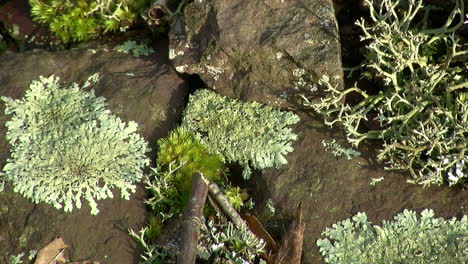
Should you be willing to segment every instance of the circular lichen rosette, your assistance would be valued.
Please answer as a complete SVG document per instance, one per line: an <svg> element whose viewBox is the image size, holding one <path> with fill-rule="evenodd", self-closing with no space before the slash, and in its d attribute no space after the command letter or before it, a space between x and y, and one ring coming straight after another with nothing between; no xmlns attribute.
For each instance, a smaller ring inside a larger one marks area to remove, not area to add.
<svg viewBox="0 0 468 264"><path fill-rule="evenodd" d="M131 192L135 191L134 183L142 177L142 168L150 163L145 154L150 150L142 137L136 134L137 126L135 122L125 123L105 109L105 99L94 95L93 91L83 92L76 83L61 90L57 77L52 76L45 78L41 76L39 81L33 81L29 89L23 99L1 98L6 104L5 113L13 116L6 124L7 129L6 138L11 145L11 156L3 169L3 179L12 183L15 191L37 203L44 202L51 204L58 209L62 208L67 212L72 211L73 207L81 208L81 197L88 201L91 208L91 214L98 214L96 200L114 197L111 190L114 186L119 188L123 198L128 199ZM96 76L92 76L83 87L87 87Z"/></svg>

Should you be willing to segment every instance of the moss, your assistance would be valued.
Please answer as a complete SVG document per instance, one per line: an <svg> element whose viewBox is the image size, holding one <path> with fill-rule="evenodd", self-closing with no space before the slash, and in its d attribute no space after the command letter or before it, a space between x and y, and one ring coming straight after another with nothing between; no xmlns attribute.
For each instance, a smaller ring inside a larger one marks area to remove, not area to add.
<svg viewBox="0 0 468 264"><path fill-rule="evenodd" d="M127 1L105 0L99 0L89 1L83 0L73 1L51 0L29 0L31 7L31 13L34 21L44 23L48 25L50 30L64 43L77 42L87 40L96 36L104 32L110 32L119 30L124 31L131 25L135 23L141 10L149 4L149 0Z"/></svg>
<svg viewBox="0 0 468 264"><path fill-rule="evenodd" d="M161 234L165 226L162 220L159 216L158 216L153 215L149 217L146 233L145 231L145 241L150 242L148 243L153 243L155 242L157 237Z"/></svg>
<svg viewBox="0 0 468 264"><path fill-rule="evenodd" d="M190 191L193 174L197 172L202 173L204 177L213 182L220 183L222 174L226 172L224 165L219 155L209 153L205 146L200 143L191 132L181 126L171 131L168 137L158 140L158 149L157 164L158 170L163 171L169 170L169 166L176 166L180 165L179 169L165 179L170 187L165 190L170 198L176 200L180 211L186 205Z"/></svg>

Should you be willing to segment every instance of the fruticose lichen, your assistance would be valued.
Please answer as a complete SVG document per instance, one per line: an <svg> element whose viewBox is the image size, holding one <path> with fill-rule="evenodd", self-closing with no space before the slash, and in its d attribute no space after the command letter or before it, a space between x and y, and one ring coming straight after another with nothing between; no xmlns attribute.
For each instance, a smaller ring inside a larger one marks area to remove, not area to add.
<svg viewBox="0 0 468 264"><path fill-rule="evenodd" d="M371 24L362 19L356 23L365 32L361 39L368 41L366 59L362 64L364 71L362 77L374 78L384 84L381 89L367 90L356 86L340 91L325 75L320 82L325 88L325 96L319 101L304 97L306 103L323 116L327 125L341 124L344 128L349 142L356 146L366 139L383 139L383 146L377 158L385 162L389 169L408 170L413 178L408 181L425 185L434 184L439 185L447 181L449 185L464 183L468 176L468 139L468 83L466 79L467 63L459 60L468 53L459 42L456 32L463 24L463 0L456 0L454 8L440 27L430 28L432 8L422 6L422 0L401 1L397 0L366 0L370 9ZM371 117L378 123L370 130L362 127ZM359 101L352 104L344 100L351 94L355 95Z"/></svg>

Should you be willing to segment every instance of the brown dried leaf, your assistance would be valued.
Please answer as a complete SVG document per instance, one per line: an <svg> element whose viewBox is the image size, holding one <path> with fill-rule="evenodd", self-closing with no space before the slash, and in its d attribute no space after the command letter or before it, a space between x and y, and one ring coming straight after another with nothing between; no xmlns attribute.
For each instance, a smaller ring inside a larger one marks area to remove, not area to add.
<svg viewBox="0 0 468 264"><path fill-rule="evenodd" d="M275 260L275 264L300 264L301 260L302 248L304 236L305 224L303 221L303 214L302 203L299 203L298 207L295 214L291 227L289 231L286 235L279 249Z"/></svg>
<svg viewBox="0 0 468 264"><path fill-rule="evenodd" d="M276 255L278 248L277 244L268 232L264 229L262 224L260 222L255 216L249 215L242 215L242 217L253 234L259 238L265 241L266 245L267 252L266 254L262 254L261 257L269 264L275 263L274 262L274 255Z"/></svg>
<svg viewBox="0 0 468 264"><path fill-rule="evenodd" d="M278 248L276 243L269 233L264 229L262 224L260 222L255 216L251 215L242 215L242 217L253 234L254 234L259 238L264 240L266 244L267 250L273 253L274 254L277 252Z"/></svg>
<svg viewBox="0 0 468 264"><path fill-rule="evenodd" d="M37 255L36 260L33 264L65 264L68 260L66 256L65 255L65 251L68 246L65 242L62 237L57 237L39 251Z"/></svg>

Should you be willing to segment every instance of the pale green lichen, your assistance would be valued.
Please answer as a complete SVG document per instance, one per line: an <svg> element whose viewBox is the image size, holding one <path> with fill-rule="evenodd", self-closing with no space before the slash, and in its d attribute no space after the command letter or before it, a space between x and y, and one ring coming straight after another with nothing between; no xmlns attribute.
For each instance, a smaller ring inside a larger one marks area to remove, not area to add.
<svg viewBox="0 0 468 264"><path fill-rule="evenodd" d="M373 79L384 84L380 90L367 90L356 86L341 91L326 75L318 82L325 87L324 97L320 100L304 97L306 104L322 115L327 125L342 125L349 142L356 146L366 139L378 139L384 142L377 159L386 162L388 169L403 170L409 171L412 177L409 182L426 185L448 183L449 185L462 184L468 179L467 131L468 125L468 83L465 76L467 64L460 61L468 52L455 33L463 25L463 0L455 0L455 6L443 25L437 28L430 28L430 19L433 9L423 6L423 0L402 1L398 0L366 0L370 10L371 22L362 19L356 23L365 34L360 39L368 41L366 59L362 65L364 71L361 76ZM375 121L374 130L367 130L362 126L369 122L373 116ZM360 101L352 105L346 99L350 94Z"/></svg>
<svg viewBox="0 0 468 264"><path fill-rule="evenodd" d="M184 112L182 126L194 132L197 137L205 144L210 152L219 154L228 162L237 162L244 167L243 178L249 178L252 168L261 170L270 167L278 167L287 163L285 155L293 150L292 144L297 138L290 126L300 121L297 115L254 102L245 103L219 95L207 89L200 89L190 96L189 104Z"/></svg>
<svg viewBox="0 0 468 264"><path fill-rule="evenodd" d="M202 234L202 239L206 244L205 246L212 260L212 264L234 264L241 263L250 264L257 263L258 257L261 253L265 253L266 244L263 240L256 237L248 230L246 226L242 226L238 228L230 222L226 224L215 223L212 221L208 221L207 230L208 235Z"/></svg>
<svg viewBox="0 0 468 264"><path fill-rule="evenodd" d="M266 243L261 239L255 237L252 233L248 231L246 226L237 229L231 222L225 223L217 219L215 223L211 220L206 222L202 222L200 226L200 231L197 249L197 260L204 263L209 260L209 263L218 264L253 264L255 263L264 264L267 263L260 259L259 255L265 252ZM144 251L141 257L140 264L164 263L169 264L177 263L177 259L180 255L178 243L169 243L165 245L159 245L155 243L149 243L146 235L149 229L146 226L137 233L133 230L129 230L130 235L140 244Z"/></svg>
<svg viewBox="0 0 468 264"><path fill-rule="evenodd" d="M22 264L23 262L22 258L23 258L25 254L26 253L22 252L17 255L11 255L8 260L8 264Z"/></svg>
<svg viewBox="0 0 468 264"><path fill-rule="evenodd" d="M468 258L468 219L466 215L459 221L455 218L448 220L441 218L435 218L432 210L425 209L421 213L421 217L417 216L415 212L406 210L395 216L393 221L383 221L381 226L373 225L367 221L366 213L359 213L353 217L337 223L323 233L327 238L317 240L317 244L326 263L333 264L366 263L378 263L393 264L402 263L421 264L444 263L464 263Z"/></svg>
<svg viewBox="0 0 468 264"><path fill-rule="evenodd" d="M382 182L384 179L384 177L378 177L374 178L371 178L369 184L369 185L374 186L376 186L376 184Z"/></svg>
<svg viewBox="0 0 468 264"><path fill-rule="evenodd" d="M62 208L67 212L72 210L74 206L81 208L81 196L87 200L91 208L91 214L98 214L96 200L114 197L110 188L119 187L122 198L129 199L130 192L134 192L136 187L132 184L142 178L142 168L150 162L144 154L150 150L143 138L135 133L138 125L134 122L125 123L105 109L105 98L94 96L94 91L86 92L75 83L67 88L60 88L58 77L52 76L45 78L41 76L39 80L32 82L23 99L0 98L6 103L5 113L13 116L6 124L7 129L6 138L11 146L11 156L3 169L3 179L11 183L15 190L36 203L43 202L51 204L58 209ZM97 81L97 75L93 75L85 82L84 88Z"/></svg>
<svg viewBox="0 0 468 264"><path fill-rule="evenodd" d="M348 148L346 149L341 146L337 143L335 139L334 139L330 141L322 140L322 144L326 151L327 151L331 150L333 155L337 157L346 156L348 160L350 160L354 157L358 157L362 154L358 151L352 148Z"/></svg>
<svg viewBox="0 0 468 264"><path fill-rule="evenodd" d="M146 42L138 43L136 41L132 40L127 40L122 44L115 47L114 50L126 54L131 53L133 57L147 56L155 52Z"/></svg>

